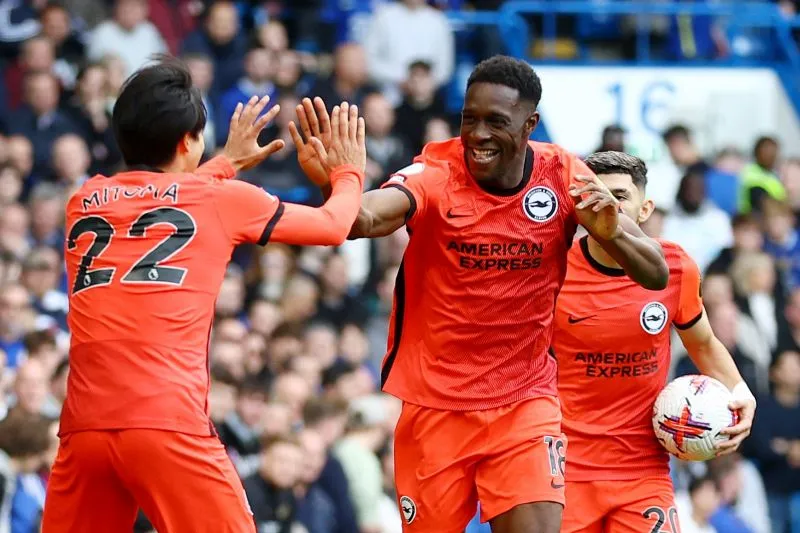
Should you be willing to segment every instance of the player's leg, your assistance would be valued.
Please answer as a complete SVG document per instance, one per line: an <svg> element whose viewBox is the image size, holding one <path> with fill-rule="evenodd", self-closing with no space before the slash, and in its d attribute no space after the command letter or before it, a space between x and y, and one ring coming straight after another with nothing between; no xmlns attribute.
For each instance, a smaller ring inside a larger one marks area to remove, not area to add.
<svg viewBox="0 0 800 533"><path fill-rule="evenodd" d="M564 509L561 528L561 533L604 533L604 517L608 510L605 501L605 495L602 491L602 486L596 482L580 482L568 481L565 488L566 492L566 503Z"/></svg>
<svg viewBox="0 0 800 533"><path fill-rule="evenodd" d="M157 430L127 430L122 433L122 456L128 485L145 514L159 533L255 533L255 525L242 484L218 437L202 437Z"/></svg>
<svg viewBox="0 0 800 533"><path fill-rule="evenodd" d="M481 424L477 414L433 410L405 403L395 431L394 459L395 463L395 480L398 503L403 521L403 532L435 533L462 533L477 509L477 495L475 485L475 464L481 440Z"/></svg>
<svg viewBox="0 0 800 533"><path fill-rule="evenodd" d="M115 434L111 432L88 431L67 435L61 439L57 456L49 477L42 524L42 533L95 533L103 531L132 531L137 512L137 505L132 495L125 487L114 468L114 442Z"/></svg>
<svg viewBox="0 0 800 533"><path fill-rule="evenodd" d="M608 482L608 492L618 499L619 505L608 515L604 533L680 533L680 527L678 521L678 515L674 502L674 492L672 482L668 475L647 477L639 480L616 482Z"/></svg>
<svg viewBox="0 0 800 533"><path fill-rule="evenodd" d="M559 533L561 524L565 493L564 469L566 458L566 440L560 432L561 415L558 400L552 397L540 397L485 412L489 433L489 450L486 457L478 464L476 478L479 498L482 506L482 519L490 521L494 533Z"/></svg>

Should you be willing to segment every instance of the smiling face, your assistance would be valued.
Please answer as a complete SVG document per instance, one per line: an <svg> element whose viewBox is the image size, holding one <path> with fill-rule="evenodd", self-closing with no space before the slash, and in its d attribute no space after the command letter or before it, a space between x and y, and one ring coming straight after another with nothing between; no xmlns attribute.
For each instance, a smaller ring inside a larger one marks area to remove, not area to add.
<svg viewBox="0 0 800 533"><path fill-rule="evenodd" d="M477 81L468 88L463 109L460 135L464 148L466 165L476 180L485 182L499 180L506 172L517 167L516 163L524 160L528 138L538 123L539 116L532 102L520 100L518 90L502 85Z"/></svg>

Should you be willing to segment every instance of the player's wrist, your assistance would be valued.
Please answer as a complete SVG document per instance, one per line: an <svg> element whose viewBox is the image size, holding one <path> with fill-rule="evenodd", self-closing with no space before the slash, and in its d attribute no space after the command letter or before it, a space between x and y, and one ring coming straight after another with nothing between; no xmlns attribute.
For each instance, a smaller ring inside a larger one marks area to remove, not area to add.
<svg viewBox="0 0 800 533"><path fill-rule="evenodd" d="M755 405L756 399L745 382L741 381L731 389L731 393L734 399L734 400L747 401L752 401Z"/></svg>

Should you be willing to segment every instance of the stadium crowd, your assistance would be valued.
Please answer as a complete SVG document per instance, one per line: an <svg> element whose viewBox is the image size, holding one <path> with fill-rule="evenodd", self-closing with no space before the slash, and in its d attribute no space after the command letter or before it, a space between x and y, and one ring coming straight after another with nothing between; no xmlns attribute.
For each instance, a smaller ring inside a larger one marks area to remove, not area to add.
<svg viewBox="0 0 800 533"><path fill-rule="evenodd" d="M209 158L225 142L229 118L237 102L268 93L283 109L264 137L285 139L288 147L242 177L287 201L318 205L323 199L299 168L287 126L302 95L321 96L329 106L344 100L359 105L367 122L368 188L378 187L392 171L407 165L425 142L451 138L457 124L444 92L455 70L456 37L444 13L420 0L382 3L365 22L359 40L348 42L323 22L315 0L255 4L193 0L68 0L63 4L34 0L1 0L0 5L0 49L3 59L0 99L0 487L0 533L38 532L49 466L54 459L59 410L65 395L69 336L66 321L68 307L63 266L63 210L66 197L92 175L118 171L121 161L109 126L116 93L127 76L156 53L175 53L187 63L208 107L209 121L204 133ZM242 247L235 252L218 298L210 345L211 415L242 479L260 532L393 533L402 529L393 489L391 436L401 405L379 391L381 359L384 353L395 278L409 235L400 231L380 241L350 241L340 248ZM777 139L760 138L749 155L727 148L711 155L699 152L688 129L677 124L663 133L677 177L649 176L658 186L657 210L645 231L681 244L704 270L703 296L714 331L732 354L760 403L753 433L739 455L702 464L675 464L675 481L683 533L800 533L800 167L800 160L783 157ZM625 130L613 125L605 129L599 150L625 150ZM470 43L475 60L498 51L496 41L484 35ZM673 356L676 375L695 371L676 337ZM495 8L501 1L478 1L477 8ZM142 515L136 530L151 529Z"/></svg>

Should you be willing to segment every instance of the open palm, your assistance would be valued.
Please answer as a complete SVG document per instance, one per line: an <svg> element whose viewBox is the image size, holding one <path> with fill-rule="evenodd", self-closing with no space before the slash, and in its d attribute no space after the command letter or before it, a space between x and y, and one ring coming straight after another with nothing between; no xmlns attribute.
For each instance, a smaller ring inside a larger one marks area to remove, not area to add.
<svg viewBox="0 0 800 533"><path fill-rule="evenodd" d="M331 121L324 102L321 98L315 97L313 102L308 98L304 98L296 108L297 119L300 125L301 134L294 122L289 123L290 132L297 151L298 162L304 172L312 182L321 187L328 185L330 180L328 174L310 140L312 137L320 140L326 150L330 149L332 139L331 130Z"/></svg>

